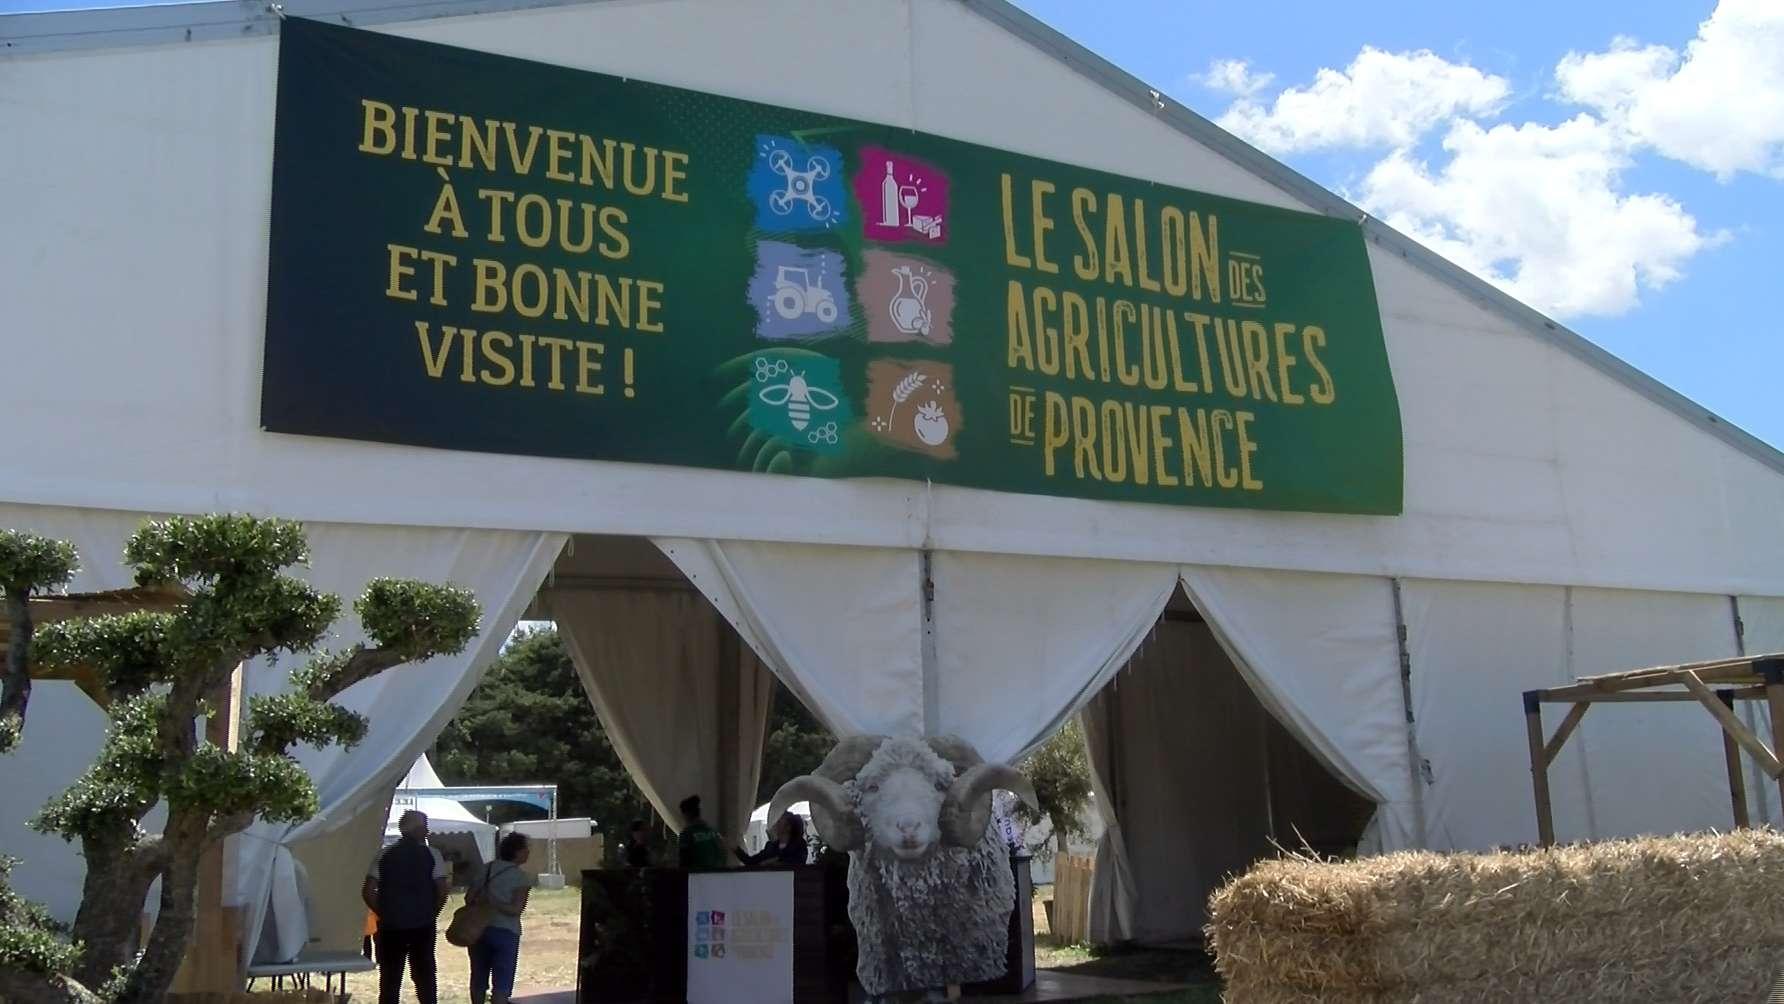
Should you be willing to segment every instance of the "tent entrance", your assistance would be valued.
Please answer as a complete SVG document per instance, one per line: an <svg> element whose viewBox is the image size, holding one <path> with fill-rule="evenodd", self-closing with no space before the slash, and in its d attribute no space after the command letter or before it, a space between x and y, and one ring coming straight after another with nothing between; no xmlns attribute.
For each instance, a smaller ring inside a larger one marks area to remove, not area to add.
<svg viewBox="0 0 1784 1004"><path fill-rule="evenodd" d="M1353 853L1375 809L1374 803L1353 791L1261 703L1200 614L1179 587L1147 641L1129 663L1083 711L1093 768L1118 820L1121 851L1105 845L1098 855L1100 898L1123 894L1110 872L1124 865L1131 880L1130 930L1112 934L1147 943L1200 942L1207 898L1228 876L1281 849L1336 855ZM1112 914L1118 910L1112 901L1101 908ZM1125 863L1110 859L1124 852Z"/></svg>

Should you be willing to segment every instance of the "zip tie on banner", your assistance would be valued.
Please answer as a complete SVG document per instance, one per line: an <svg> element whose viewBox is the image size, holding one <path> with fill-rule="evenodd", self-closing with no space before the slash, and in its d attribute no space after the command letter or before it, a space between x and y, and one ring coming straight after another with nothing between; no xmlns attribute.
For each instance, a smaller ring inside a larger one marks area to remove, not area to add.
<svg viewBox="0 0 1784 1004"><path fill-rule="evenodd" d="M266 7L267 13L274 15L280 20L283 21L287 19L287 15L285 11L283 3L275 2L269 2Z"/></svg>

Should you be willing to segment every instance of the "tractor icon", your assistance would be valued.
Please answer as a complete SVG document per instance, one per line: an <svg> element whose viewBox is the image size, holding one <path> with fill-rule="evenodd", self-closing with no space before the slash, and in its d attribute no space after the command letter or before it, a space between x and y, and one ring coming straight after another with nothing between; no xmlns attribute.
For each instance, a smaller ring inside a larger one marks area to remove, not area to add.
<svg viewBox="0 0 1784 1004"><path fill-rule="evenodd" d="M812 281L809 270L802 267L779 266L774 281L773 305L777 313L786 320L793 320L805 314L815 315L821 323L828 324L836 320L838 312L833 294Z"/></svg>

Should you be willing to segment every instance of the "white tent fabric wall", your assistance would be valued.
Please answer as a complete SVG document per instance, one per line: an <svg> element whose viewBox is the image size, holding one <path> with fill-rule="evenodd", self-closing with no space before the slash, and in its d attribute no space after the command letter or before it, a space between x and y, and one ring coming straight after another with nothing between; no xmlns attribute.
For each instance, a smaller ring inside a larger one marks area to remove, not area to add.
<svg viewBox="0 0 1784 1004"><path fill-rule="evenodd" d="M1178 582L1175 565L1060 559L941 551L933 555L935 676L935 733L958 735L973 743L987 760L1014 761L1042 742L1104 686L1152 630Z"/></svg>
<svg viewBox="0 0 1784 1004"><path fill-rule="evenodd" d="M1732 826L1721 729L1707 711L1696 703L1616 703L1596 706L1583 719L1573 743L1583 743L1589 786L1585 835L1593 839ZM1728 597L1593 589L1570 590L1570 675L1579 676L1734 655L1736 648L1732 609Z"/></svg>
<svg viewBox="0 0 1784 1004"><path fill-rule="evenodd" d="M1561 685L1572 681L1567 662L1567 592L1564 588L1410 580L1402 584L1403 610L1408 630L1416 729L1420 752L1433 766L1425 804L1430 848L1483 850L1500 845L1535 844L1537 837L1521 692ZM1576 739L1568 744L1549 771L1557 834L1563 841L1587 836L1584 745ZM1545 726L1552 732L1566 706L1546 705ZM1591 712L1617 714L1617 707L1605 706Z"/></svg>
<svg viewBox="0 0 1784 1004"><path fill-rule="evenodd" d="M1387 579L1184 565L1181 571L1183 586L1260 702L1339 778L1380 807L1365 841L1371 850L1393 850L1420 845L1422 825L1409 755L1391 585Z"/></svg>
<svg viewBox="0 0 1784 1004"><path fill-rule="evenodd" d="M244 951L258 944L279 857L290 854L289 846L322 836L387 803L392 789L474 688L484 667L493 659L565 543L565 535L508 531L312 524L308 528L312 554L311 568L300 572L311 583L351 601L373 577L398 577L456 584L473 590L483 610L480 632L463 653L397 669L350 689L340 702L366 716L371 724L363 741L355 747L301 748L297 755L316 783L322 812L298 826L257 822L240 842L235 900L244 908ZM311 939L307 921L280 913L276 962L295 957ZM249 695L276 692L284 688L290 663L274 668L261 661L250 665L245 688ZM337 646L364 640L356 621L349 613L337 626ZM368 846L357 860L337 863L342 870L362 870L376 848Z"/></svg>
<svg viewBox="0 0 1784 1004"><path fill-rule="evenodd" d="M263 433L256 424L261 351L249 337L264 324L266 232L277 41L251 39L104 49L9 59L0 133L42 137L0 197L0 216L21 239L0 243L0 296L19 329L81 334L22 341L8 362L25 372L87 376L0 403L12 427L59 429L60 436L26 437L9 456L7 501L197 511L222 506L328 521L541 529L1015 553L1476 580L1772 595L1784 594L1784 476L1704 427L1558 345L1541 325L1484 304L1495 294L1457 290L1387 247L1371 245L1371 261L1406 432L1406 514L1386 519L1134 505L997 494L884 480L838 481L434 450ZM1305 208L1306 202L1125 99L994 22L999 5L936 0L823 6L826 33L873 43L818 51L796 32L760 34L755 27L813 17L810 0L594 3L388 25L397 34L922 129L1223 195ZM93 140L149 152L120 178ZM194 141L166 144L170 129Z"/></svg>
<svg viewBox="0 0 1784 1004"><path fill-rule="evenodd" d="M547 589L547 603L601 724L626 768L662 818L678 831L683 823L677 805L688 794L700 794L705 817L730 840L740 838L756 799L766 724L773 696L772 676L748 646L726 644L730 629L702 596L689 590L618 590Z"/></svg>
<svg viewBox="0 0 1784 1004"><path fill-rule="evenodd" d="M914 550L773 544L738 541L663 539L655 542L771 669L831 731L837 734L921 734L924 719L920 555Z"/></svg>

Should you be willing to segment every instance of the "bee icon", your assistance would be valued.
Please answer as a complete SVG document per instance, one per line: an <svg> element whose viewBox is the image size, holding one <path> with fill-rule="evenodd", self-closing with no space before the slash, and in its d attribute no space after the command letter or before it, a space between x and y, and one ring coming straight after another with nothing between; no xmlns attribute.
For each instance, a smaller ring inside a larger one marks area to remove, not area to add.
<svg viewBox="0 0 1784 1004"><path fill-rule="evenodd" d="M796 431L804 431L809 424L813 411L826 411L836 408L840 402L837 396L827 390L809 385L802 373L793 373L785 384L771 384L759 392L759 399L770 406L778 407L785 406L791 424Z"/></svg>

